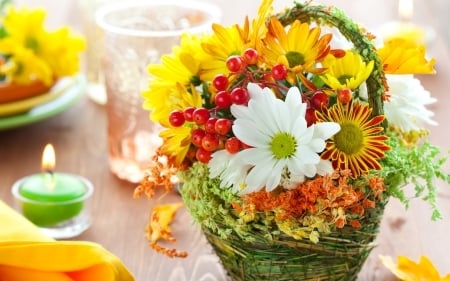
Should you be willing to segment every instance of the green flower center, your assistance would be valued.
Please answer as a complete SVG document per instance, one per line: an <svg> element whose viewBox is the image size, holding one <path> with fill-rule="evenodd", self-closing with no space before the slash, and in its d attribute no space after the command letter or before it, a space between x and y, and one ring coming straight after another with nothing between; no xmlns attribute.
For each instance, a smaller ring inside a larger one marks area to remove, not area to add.
<svg viewBox="0 0 450 281"><path fill-rule="evenodd" d="M195 86L197 86L201 85L201 81L202 82L199 76L195 75L193 75L192 77L191 75L190 81L189 79L190 83L191 83Z"/></svg>
<svg viewBox="0 0 450 281"><path fill-rule="evenodd" d="M344 85L348 82L346 81L349 80L354 77L350 75L341 75L338 79L338 82L339 80L340 84Z"/></svg>
<svg viewBox="0 0 450 281"><path fill-rule="evenodd" d="M286 55L285 55L289 64L289 67L292 68L299 65L303 65L305 62L304 57L301 53L297 52L289 51L291 52L287 52Z"/></svg>
<svg viewBox="0 0 450 281"><path fill-rule="evenodd" d="M25 46L30 49L31 49L36 52L37 50L38 52L39 45L38 40L37 42L36 38L32 37L27 37L25 42Z"/></svg>
<svg viewBox="0 0 450 281"><path fill-rule="evenodd" d="M337 148L341 151L348 155L354 154L360 151L363 147L363 137L364 139L363 133L360 127L353 123L345 123L340 125L341 129L334 137L334 141Z"/></svg>
<svg viewBox="0 0 450 281"><path fill-rule="evenodd" d="M291 134L283 132L282 132L275 134L270 144L270 149L276 159L279 159L288 158L294 155L296 148L297 143L296 140Z"/></svg>

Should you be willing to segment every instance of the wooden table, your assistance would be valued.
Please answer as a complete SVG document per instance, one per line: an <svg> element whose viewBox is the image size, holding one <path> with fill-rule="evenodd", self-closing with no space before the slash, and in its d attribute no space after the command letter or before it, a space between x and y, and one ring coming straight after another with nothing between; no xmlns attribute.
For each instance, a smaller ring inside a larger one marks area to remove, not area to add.
<svg viewBox="0 0 450 281"><path fill-rule="evenodd" d="M94 241L101 244L122 259L138 280L180 280L184 281L211 280L227 280L225 273L197 226L191 224L191 218L184 208L180 210L172 227L174 234L178 237L177 248L190 251L187 259L169 259L148 249L144 232L150 208L159 202L131 198L135 185L116 179L109 171L108 164L105 108L84 97L76 105L59 115L36 124L6 131L0 131L0 199L12 205L11 185L19 178L39 171L41 153L45 143L52 142L56 148L57 170L82 175L91 180L95 186L92 227L75 239ZM447 235L450 231L450 189L448 185L439 182L439 203L444 219L436 222L429 221L431 213L426 205L417 200L413 201L408 211L394 199L388 204L377 241L378 246L371 254L358 280L364 281L377 280L395 280L379 261L378 255L405 255L417 260L420 255L427 255L442 273L450 273L450 240ZM444 0L418 1L414 20L427 23L434 27L438 34L429 52L437 58L437 76L420 76L424 85L439 101L430 107L436 112L435 120L441 125L431 128L431 141L445 150L449 149L450 131L447 126L450 115L450 67L448 25L448 4ZM374 27L395 16L395 5L389 1L369 1L352 5L345 0L323 2L343 7L352 17L368 26ZM254 15L259 1L246 1L240 9L236 11L238 0L215 0L224 10L226 24L237 21L241 23L244 14ZM48 10L56 9L52 0L33 1L33 5L47 5ZM176 202L182 199L176 194L168 194L160 202ZM68 13L64 20L76 26L77 15ZM58 9L71 9L76 1L64 1L65 5L59 4ZM288 5L291 1L275 1L276 9ZM385 7L386 13L381 12L381 7ZM59 17L65 10L58 10Z"/></svg>

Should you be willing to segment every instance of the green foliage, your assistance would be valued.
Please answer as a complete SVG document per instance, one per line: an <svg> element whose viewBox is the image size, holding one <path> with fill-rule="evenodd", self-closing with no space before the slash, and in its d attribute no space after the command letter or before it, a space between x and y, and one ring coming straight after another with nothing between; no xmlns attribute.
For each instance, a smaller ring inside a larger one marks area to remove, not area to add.
<svg viewBox="0 0 450 281"><path fill-rule="evenodd" d="M415 191L414 197L420 198L429 203L432 209L431 219L435 220L441 217L436 201L437 197L437 192L435 184L436 180L441 180L450 184L450 174L443 170L443 166L450 152L443 156L440 153L440 149L426 141L422 144L418 144L412 147L406 146L400 143L400 138L391 133L389 144L392 148L386 155L382 162L383 170L374 172L383 178L387 187L387 195L396 197L408 207L409 201L405 193L404 187L409 184L413 184Z"/></svg>

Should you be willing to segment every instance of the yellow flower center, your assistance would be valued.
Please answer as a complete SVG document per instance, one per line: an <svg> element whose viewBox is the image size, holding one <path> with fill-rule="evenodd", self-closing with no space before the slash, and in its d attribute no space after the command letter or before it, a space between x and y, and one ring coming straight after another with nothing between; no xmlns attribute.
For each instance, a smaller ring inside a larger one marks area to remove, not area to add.
<svg viewBox="0 0 450 281"><path fill-rule="evenodd" d="M285 56L289 64L289 67L292 68L299 65L303 65L305 62L304 57L301 53L297 52L289 51L291 52L287 52Z"/></svg>
<svg viewBox="0 0 450 281"><path fill-rule="evenodd" d="M334 141L337 148L341 151L348 155L355 154L363 148L363 141L364 137L361 128L354 123L346 123L340 124L341 129L334 137Z"/></svg>
<svg viewBox="0 0 450 281"><path fill-rule="evenodd" d="M270 144L270 149L272 152L275 158L278 159L288 158L294 155L296 148L297 143L296 140L291 134L283 132L282 132L275 134Z"/></svg>

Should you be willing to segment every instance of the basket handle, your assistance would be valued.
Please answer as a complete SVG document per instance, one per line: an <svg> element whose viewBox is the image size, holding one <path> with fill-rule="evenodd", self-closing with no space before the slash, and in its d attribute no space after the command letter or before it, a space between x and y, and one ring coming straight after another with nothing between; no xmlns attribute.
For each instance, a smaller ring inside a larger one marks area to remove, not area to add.
<svg viewBox="0 0 450 281"><path fill-rule="evenodd" d="M373 109L372 116L384 115L382 97L385 91L385 78L380 57L376 53L375 48L371 40L366 36L358 25L351 19L347 17L343 11L335 7L329 7L322 5L309 5L311 0L303 4L295 2L295 6L276 15L275 15L282 24L286 26L292 23L296 20L303 22L316 22L320 25L330 25L336 27L342 34L346 38L354 44L355 49L362 57L365 62L374 61L374 67L372 72L366 82L367 86L369 106Z"/></svg>

